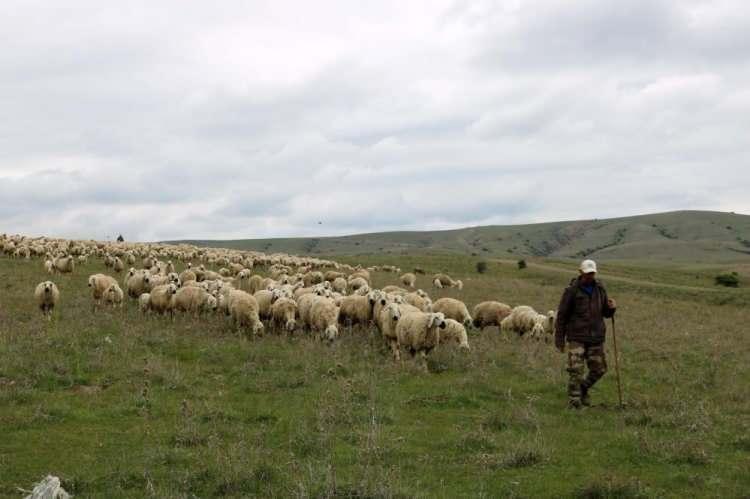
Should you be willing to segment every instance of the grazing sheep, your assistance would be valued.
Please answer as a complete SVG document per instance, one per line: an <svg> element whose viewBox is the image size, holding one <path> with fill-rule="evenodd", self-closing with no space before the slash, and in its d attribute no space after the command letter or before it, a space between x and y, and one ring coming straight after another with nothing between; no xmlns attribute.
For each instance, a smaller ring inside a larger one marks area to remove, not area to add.
<svg viewBox="0 0 750 499"><path fill-rule="evenodd" d="M410 292L398 286L393 285L389 285L382 288L381 291L382 291L386 293L393 294L405 295Z"/></svg>
<svg viewBox="0 0 750 499"><path fill-rule="evenodd" d="M46 260L44 263L44 267L46 272L49 274L54 274L54 266L51 260Z"/></svg>
<svg viewBox="0 0 750 499"><path fill-rule="evenodd" d="M467 331L463 324L453 319L449 318L445 319L446 325L445 329L440 334L440 344L453 343L457 344L459 348L468 350L469 348Z"/></svg>
<svg viewBox="0 0 750 499"><path fill-rule="evenodd" d="M371 292L365 296L355 295L345 296L341 299L340 306L340 313L339 318L343 324L347 324L350 326L354 324L360 324L367 327L373 319L373 307L377 298L377 293Z"/></svg>
<svg viewBox="0 0 750 499"><path fill-rule="evenodd" d="M196 315L214 310L216 303L216 299L207 291L201 287L193 286L186 286L178 289L171 299L172 301L171 306L173 310L185 312L190 312Z"/></svg>
<svg viewBox="0 0 750 499"><path fill-rule="evenodd" d="M401 278L400 279L401 283L411 288L414 288L416 283L416 275L413 273L406 273L399 277Z"/></svg>
<svg viewBox="0 0 750 499"><path fill-rule="evenodd" d="M175 284L163 284L152 288L150 292L149 309L155 312L162 314L169 312L171 316L173 314L172 305L172 296L176 293L178 289Z"/></svg>
<svg viewBox="0 0 750 499"><path fill-rule="evenodd" d="M460 280L454 280L449 276L445 274L435 274L433 277L433 287L440 289L447 287L456 287L460 290L464 289L463 288L463 282Z"/></svg>
<svg viewBox="0 0 750 499"><path fill-rule="evenodd" d="M197 281L197 277L195 273L191 269L187 269L185 270L179 274L179 278L180 280L183 284L192 281Z"/></svg>
<svg viewBox="0 0 750 499"><path fill-rule="evenodd" d="M123 262L119 257L115 257L112 269L113 268L114 272L119 273L123 271L125 266Z"/></svg>
<svg viewBox="0 0 750 499"><path fill-rule="evenodd" d="M297 303L291 298L282 297L275 301L272 306L272 318L273 322L276 327L283 327L290 333L294 331L296 327L296 322L295 318L297 313L298 307Z"/></svg>
<svg viewBox="0 0 750 499"><path fill-rule="evenodd" d="M511 312L511 314L501 321L501 331L515 331L519 336L523 336L528 333L528 337L540 340L550 341L554 330L555 312L551 310L545 315L537 313L531 306L517 306Z"/></svg>
<svg viewBox="0 0 750 499"><path fill-rule="evenodd" d="M122 307L124 295L123 291L117 283L113 283L109 287L104 294L104 299L105 303L111 304L113 308L116 307Z"/></svg>
<svg viewBox="0 0 750 499"><path fill-rule="evenodd" d="M361 288L365 287L369 287L368 281L360 276L349 279L348 284L349 288L355 291Z"/></svg>
<svg viewBox="0 0 750 499"><path fill-rule="evenodd" d="M330 343L334 341L338 336L338 319L340 310L332 299L324 297L314 297L310 311L310 326L312 330L319 333L321 339L325 339Z"/></svg>
<svg viewBox="0 0 750 499"><path fill-rule="evenodd" d="M342 277L337 277L332 281L331 286L334 291L344 294L346 294L347 290L347 280Z"/></svg>
<svg viewBox="0 0 750 499"><path fill-rule="evenodd" d="M52 260L53 266L55 271L61 273L73 273L75 265L75 259L71 256L67 257L57 257Z"/></svg>
<svg viewBox="0 0 750 499"><path fill-rule="evenodd" d="M253 335L262 336L263 332L263 326L258 314L258 304L255 298L247 292L240 290L231 290L228 295L227 300L227 308L234 324L239 331L244 327L249 327Z"/></svg>
<svg viewBox="0 0 750 499"><path fill-rule="evenodd" d="M459 300L451 298L441 298L432 303L432 311L443 313L446 318L450 318L458 321L465 325L465 327L470 327L472 324L472 319L465 304Z"/></svg>
<svg viewBox="0 0 750 499"><path fill-rule="evenodd" d="M398 336L396 330L396 326L400 318L402 313L398 304L394 303L389 303L381 309L377 317L377 321L382 335L391 350L391 352L396 360L400 359Z"/></svg>
<svg viewBox="0 0 750 499"><path fill-rule="evenodd" d="M500 326L501 321L511 314L512 309L509 305L496 301L485 301L476 305L473 310L473 326L480 330L486 327L493 326Z"/></svg>
<svg viewBox="0 0 750 499"><path fill-rule="evenodd" d="M37 304L45 317L46 317L48 321L51 320L52 311L59 301L59 291L56 285L51 281L45 281L37 285L34 294Z"/></svg>
<svg viewBox="0 0 750 499"><path fill-rule="evenodd" d="M142 293L138 298L139 308L141 312L145 314L146 313L150 310L150 294L148 293Z"/></svg>
<svg viewBox="0 0 750 499"><path fill-rule="evenodd" d="M103 274L95 274L88 277L88 287L90 287L92 291L92 296L94 301L93 305L94 309L98 308L104 295L113 284L117 284L117 281L113 277Z"/></svg>
<svg viewBox="0 0 750 499"><path fill-rule="evenodd" d="M409 294L404 295L404 300L405 302L414 306L420 310L424 312L429 312L433 311L432 307L433 307L432 301L427 297L421 296L418 292L408 293Z"/></svg>
<svg viewBox="0 0 750 499"><path fill-rule="evenodd" d="M441 313L408 312L402 314L396 325L396 330L399 346L404 347L414 356L419 353L424 368L426 369L426 359L428 354L438 345L440 336L439 331L446 328L445 316ZM396 356L396 360L400 360L400 354Z"/></svg>

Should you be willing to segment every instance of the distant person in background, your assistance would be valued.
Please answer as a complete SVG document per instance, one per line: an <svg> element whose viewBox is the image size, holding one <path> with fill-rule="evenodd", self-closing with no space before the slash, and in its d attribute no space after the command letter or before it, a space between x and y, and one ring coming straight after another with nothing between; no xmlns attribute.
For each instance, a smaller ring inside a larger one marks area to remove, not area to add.
<svg viewBox="0 0 750 499"><path fill-rule="evenodd" d="M579 276L573 279L563 293L558 309L555 331L555 345L561 353L565 352L567 341L569 381L568 385L569 407L577 409L583 405L590 406L589 390L607 371L604 345L606 329L604 319L613 317L616 310L616 302L608 297L605 288L596 278L597 267L593 260L584 260L579 267ZM584 363L588 368L588 375L584 378Z"/></svg>

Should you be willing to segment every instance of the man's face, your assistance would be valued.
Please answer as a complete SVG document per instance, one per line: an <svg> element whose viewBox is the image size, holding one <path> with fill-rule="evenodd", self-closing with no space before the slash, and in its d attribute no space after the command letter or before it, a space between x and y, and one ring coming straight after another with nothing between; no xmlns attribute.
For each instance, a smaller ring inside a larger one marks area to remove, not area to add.
<svg viewBox="0 0 750 499"><path fill-rule="evenodd" d="M588 273L582 273L581 278L582 283L585 284L590 284L594 281L596 273L594 272L590 272Z"/></svg>

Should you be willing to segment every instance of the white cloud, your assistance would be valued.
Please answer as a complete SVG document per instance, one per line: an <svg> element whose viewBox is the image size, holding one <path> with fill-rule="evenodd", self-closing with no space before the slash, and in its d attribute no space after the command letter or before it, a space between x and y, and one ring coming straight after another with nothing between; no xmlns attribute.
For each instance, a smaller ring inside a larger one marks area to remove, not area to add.
<svg viewBox="0 0 750 499"><path fill-rule="evenodd" d="M749 211L750 174L746 174L750 70L745 63L749 12L745 2L660 1L420 2L221 2L129 2L125 7L80 0L52 6L46 2L6 2L0 26L6 40L0 61L0 197L0 231L102 239L123 232L128 239L207 238L324 235L395 229L446 228L487 223L513 223L613 216L683 208Z"/></svg>

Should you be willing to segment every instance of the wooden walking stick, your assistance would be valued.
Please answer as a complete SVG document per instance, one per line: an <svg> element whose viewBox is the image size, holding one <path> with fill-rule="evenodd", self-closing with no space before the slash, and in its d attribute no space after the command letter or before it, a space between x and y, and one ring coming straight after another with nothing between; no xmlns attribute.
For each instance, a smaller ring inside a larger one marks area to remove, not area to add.
<svg viewBox="0 0 750 499"><path fill-rule="evenodd" d="M619 404L620 408L624 408L622 397L621 380L620 376L619 363L619 357L617 345L615 325L615 319L614 314L611 319L612 323L612 328L613 342L615 362L615 366L618 394Z"/></svg>

